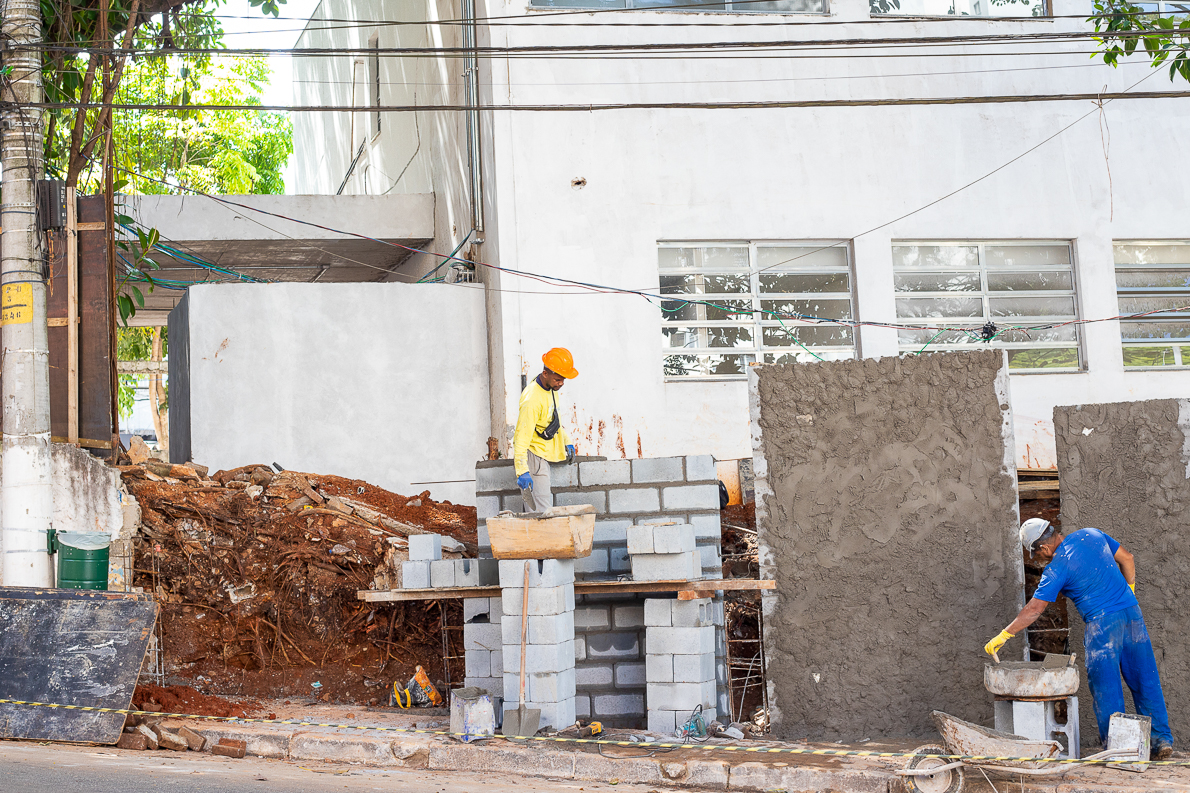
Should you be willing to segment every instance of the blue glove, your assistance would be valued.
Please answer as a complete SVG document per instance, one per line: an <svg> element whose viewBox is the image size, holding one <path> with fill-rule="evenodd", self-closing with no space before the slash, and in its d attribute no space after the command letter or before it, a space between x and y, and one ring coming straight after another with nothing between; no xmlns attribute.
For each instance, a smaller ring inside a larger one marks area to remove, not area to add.
<svg viewBox="0 0 1190 793"><path fill-rule="evenodd" d="M576 454L576 449L575 445L571 444L566 446L566 461L568 464L573 462L575 458Z"/></svg>
<svg viewBox="0 0 1190 793"><path fill-rule="evenodd" d="M525 472L518 477L517 480L518 487L522 489L532 490L533 486L533 482L531 474L529 472Z"/></svg>

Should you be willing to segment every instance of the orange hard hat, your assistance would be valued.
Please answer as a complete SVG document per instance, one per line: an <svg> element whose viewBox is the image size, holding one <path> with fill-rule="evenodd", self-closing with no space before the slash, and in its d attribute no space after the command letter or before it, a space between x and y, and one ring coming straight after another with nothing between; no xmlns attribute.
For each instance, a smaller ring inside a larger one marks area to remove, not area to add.
<svg viewBox="0 0 1190 793"><path fill-rule="evenodd" d="M566 348L552 348L542 356L543 363L547 368L567 379L575 379L578 375L578 371L574 368L572 355Z"/></svg>

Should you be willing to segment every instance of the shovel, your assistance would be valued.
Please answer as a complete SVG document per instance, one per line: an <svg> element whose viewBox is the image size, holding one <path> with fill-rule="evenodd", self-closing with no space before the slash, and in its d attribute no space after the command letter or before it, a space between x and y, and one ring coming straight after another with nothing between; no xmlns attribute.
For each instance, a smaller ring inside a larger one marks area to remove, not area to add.
<svg viewBox="0 0 1190 793"><path fill-rule="evenodd" d="M521 622L520 663L519 672L519 707L514 711L507 711L504 715L502 734L506 737L533 737L539 729L541 709L528 709L525 704L525 680L529 585L531 560L525 560Z"/></svg>

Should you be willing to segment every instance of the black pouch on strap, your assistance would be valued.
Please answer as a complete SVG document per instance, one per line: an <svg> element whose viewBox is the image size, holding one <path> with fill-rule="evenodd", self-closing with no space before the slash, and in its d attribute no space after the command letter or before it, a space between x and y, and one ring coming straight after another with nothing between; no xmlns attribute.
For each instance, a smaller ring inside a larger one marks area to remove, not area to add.
<svg viewBox="0 0 1190 793"><path fill-rule="evenodd" d="M550 423L542 430L537 430L536 434L544 440L551 440L556 434L560 427L560 420L557 408L556 399L556 394L552 393L553 401L553 414Z"/></svg>

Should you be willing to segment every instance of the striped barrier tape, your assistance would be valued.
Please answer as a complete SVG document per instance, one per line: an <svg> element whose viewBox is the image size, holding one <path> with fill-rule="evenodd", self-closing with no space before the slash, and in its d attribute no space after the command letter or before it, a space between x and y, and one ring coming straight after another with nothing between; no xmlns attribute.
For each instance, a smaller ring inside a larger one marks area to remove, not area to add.
<svg viewBox="0 0 1190 793"><path fill-rule="evenodd" d="M1144 764L1150 766L1190 766L1190 761L1141 761L1112 758L1090 760L1063 758L938 754L918 754L914 752L883 752L859 750L812 749L790 747L750 746L698 743L666 743L654 741L623 741L606 739L535 735L531 736L498 736L516 740L610 746L641 749L691 749L759 754L777 754L879 758L903 758L920 757L955 761L1048 763L1058 765L1103 765L1115 763ZM210 716L37 702L6 699L0 699L0 705L5 704L32 707L56 708L89 712L214 721L231 723L285 725L473 738L478 736L442 730L328 723L292 720Z"/></svg>

